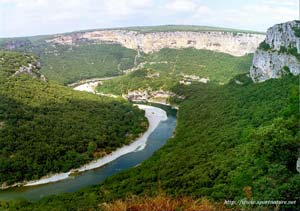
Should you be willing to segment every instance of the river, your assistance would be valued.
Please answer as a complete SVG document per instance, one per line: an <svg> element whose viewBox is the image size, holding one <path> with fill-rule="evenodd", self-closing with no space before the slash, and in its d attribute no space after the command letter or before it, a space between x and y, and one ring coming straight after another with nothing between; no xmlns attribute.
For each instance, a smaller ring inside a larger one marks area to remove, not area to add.
<svg viewBox="0 0 300 211"><path fill-rule="evenodd" d="M112 175L127 169L132 168L138 165L147 159L156 151L163 146L170 137L172 137L176 124L176 110L171 108L172 107L156 104L152 104L152 106L158 107L166 111L167 115L167 120L160 122L158 126L154 130L147 139L145 147L141 150L137 150L124 155L118 158L99 168L87 171L75 176L70 177L64 180L58 181L58 182L35 186L13 188L6 190L0 191L0 200L7 200L18 199L22 198L31 201L35 201L49 195L71 192L77 191L82 188L90 186L101 183L104 179Z"/></svg>

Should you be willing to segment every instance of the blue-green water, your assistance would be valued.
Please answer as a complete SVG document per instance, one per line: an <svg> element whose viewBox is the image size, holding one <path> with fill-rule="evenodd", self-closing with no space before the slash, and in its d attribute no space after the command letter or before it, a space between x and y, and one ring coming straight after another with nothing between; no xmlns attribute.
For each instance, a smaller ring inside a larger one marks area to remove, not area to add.
<svg viewBox="0 0 300 211"><path fill-rule="evenodd" d="M139 164L148 158L156 151L163 146L166 142L172 135L176 125L176 110L170 108L170 107L161 105L153 104L153 106L159 107L163 109L167 112L168 116L167 120L160 123L159 125L152 133L148 138L146 147L142 150L129 153L115 160L100 168L88 171L74 177L54 183L50 183L45 185L38 186L28 187L15 188L3 191L0 191L0 200L9 200L23 198L31 201L35 201L40 199L45 196L50 195L69 192L73 192L85 187L93 185L98 184L106 178L123 170L127 169L132 168Z"/></svg>

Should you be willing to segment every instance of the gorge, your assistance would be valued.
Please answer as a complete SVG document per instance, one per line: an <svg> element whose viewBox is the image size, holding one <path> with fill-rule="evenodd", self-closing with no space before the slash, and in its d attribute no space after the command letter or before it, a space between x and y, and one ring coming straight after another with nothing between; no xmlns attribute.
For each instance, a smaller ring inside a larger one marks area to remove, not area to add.
<svg viewBox="0 0 300 211"><path fill-rule="evenodd" d="M137 50L146 53L151 53L156 52L164 48L173 48L177 49L182 48L189 48L213 50L214 51L226 53L236 56L240 56L254 52L258 45L264 38L263 34L240 32L217 32L213 31L193 32L185 31L163 32L155 32L143 33L135 31L125 30L98 30L94 31L73 33L69 35L58 35L53 39L46 40L47 42L65 45L75 45L85 40L88 41L92 41L97 43L105 42L118 43L127 48Z"/></svg>

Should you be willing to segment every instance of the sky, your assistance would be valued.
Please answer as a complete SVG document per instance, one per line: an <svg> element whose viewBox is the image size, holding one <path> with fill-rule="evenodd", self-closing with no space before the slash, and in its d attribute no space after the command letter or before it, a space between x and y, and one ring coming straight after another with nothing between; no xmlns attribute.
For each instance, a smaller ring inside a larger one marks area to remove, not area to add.
<svg viewBox="0 0 300 211"><path fill-rule="evenodd" d="M265 32L273 24L299 19L299 0L0 0L0 37L15 37L48 34L52 34L87 29L105 28L135 26L144 26L172 24L196 25L216 26L240 29L245 29Z"/></svg>

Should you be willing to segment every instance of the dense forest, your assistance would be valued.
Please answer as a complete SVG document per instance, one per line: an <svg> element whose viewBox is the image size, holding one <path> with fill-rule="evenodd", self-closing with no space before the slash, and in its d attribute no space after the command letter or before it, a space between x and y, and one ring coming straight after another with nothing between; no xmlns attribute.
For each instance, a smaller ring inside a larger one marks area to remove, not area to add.
<svg viewBox="0 0 300 211"><path fill-rule="evenodd" d="M135 55L137 54L135 50L128 49L117 44L100 44L98 45L94 44L92 45L80 45L71 47L67 46L57 45L45 51L41 56L41 61L43 62L43 66L41 72L47 76L48 78L59 82L65 84L71 83L83 79L99 77L106 77L120 75L122 71L133 67Z"/></svg>
<svg viewBox="0 0 300 211"><path fill-rule="evenodd" d="M54 80L64 85L83 79L99 77L108 77L122 74L122 71L132 68L134 65L134 60L137 53L136 50L128 49L118 44L106 44L104 43L100 44L90 43L90 41L85 41L73 46L54 44L45 41L47 39L51 39L51 36L39 36L35 37L14 39L0 39L0 49L13 48L14 51L36 55L38 56L41 63L41 73L45 75L50 80Z"/></svg>
<svg viewBox="0 0 300 211"><path fill-rule="evenodd" d="M58 35L45 35L40 36L13 38L0 38L0 49L6 49L33 54L39 56L42 66L41 71L48 79L57 81L62 84L68 84L83 79L99 77L107 77L121 75L125 71L135 66L135 58L138 52L134 50L126 48L118 44L106 43L96 43L90 40L83 39L76 44L71 46L67 45L62 45L48 42ZM228 63L221 62L225 65L235 64L231 62L239 59L228 55L215 53L211 58L207 52L197 51L196 49L174 50L166 49L152 55L142 55L141 61L155 62L159 60L167 60L176 65L176 69L185 72L185 64L187 67L187 73L196 73L200 68L204 76L212 76L212 80L227 81L228 78L221 77L221 72L215 77L214 71L218 72L220 65L214 62L217 65L206 68L205 64L211 64L212 59L220 58L222 62L228 59ZM115 28L115 30L121 29L124 30L136 31L142 33L183 31L200 32L232 32L235 36L239 33L247 33L262 34L264 33L251 31L226 28L204 26L172 25L166 25L164 26L132 27L120 28ZM154 66L150 64L149 68L165 72L166 68L162 65ZM93 30L87 30L78 32L64 33L64 35L72 34L76 37L76 33L91 31ZM196 59L203 59L204 65L199 67ZM161 86L161 82L156 82L156 86ZM172 69L175 65L171 65L168 69ZM173 61L178 57L179 61ZM237 70L233 67L233 72ZM174 74L172 77L176 77ZM162 79L166 79L164 76Z"/></svg>
<svg viewBox="0 0 300 211"><path fill-rule="evenodd" d="M154 154L151 158L137 167L120 173L107 179L101 184L70 194L47 197L36 203L31 203L23 201L8 203L3 202L1 207L13 210L101 210L100 204L133 195L152 196L163 193L168 196L175 197L189 196L193 198L200 198L216 202L224 203L224 199L229 200L284 200L297 201L297 205L281 205L280 209L300 209L298 196L300 188L300 175L296 170L296 161L299 155L299 88L299 78L294 76L286 76L281 79L272 79L260 84L254 84L246 74L237 76L226 85L221 86L213 83L204 84L200 83L184 86L179 85L173 88L174 92L186 96L186 100L176 103L180 105L178 116L178 123L175 137L169 140L165 146ZM241 209L260 209L265 208L274 209L273 205L243 205L232 205ZM237 85L236 80L242 82Z"/></svg>
<svg viewBox="0 0 300 211"><path fill-rule="evenodd" d="M13 73L23 66L36 63L36 57L18 53L0 51L0 58L0 180L0 184L7 185L25 180L37 179L49 173L67 171L112 151L121 146L129 143L145 131L148 125L143 111L122 100L117 100L76 91L52 81L46 82L37 78L32 78L28 73L13 77ZM34 66L34 71L38 72L40 68Z"/></svg>
<svg viewBox="0 0 300 211"><path fill-rule="evenodd" d="M249 67L251 64L253 55L251 54L240 57L235 57L224 53L220 53L207 50L199 50L191 48L184 49L162 49L161 51L151 54L144 55L138 58L138 63L144 63L144 66L138 70L112 80L106 81L102 85L98 87L98 92L108 93L112 93L120 95L129 91L140 89L163 90L169 90L186 77L184 76L191 77L208 78L212 83L223 84L228 83L230 79L234 77L235 75L248 72ZM190 79L192 82L197 80Z"/></svg>
<svg viewBox="0 0 300 211"><path fill-rule="evenodd" d="M72 193L50 196L35 202L20 200L8 202L0 202L0 210L39 211L43 210L64 211L76 210L105 211L122 205L131 207L135 202L137 206L167 206L174 204L176 210L191 209L187 203L192 203L199 208L204 209L271 210L275 209L290 210L300 210L299 204L300 176L296 169L296 162L300 154L299 77L286 74L282 79L272 79L262 83L254 84L247 74L251 65L252 54L236 57L227 54L204 50L188 49L164 49L158 52L137 56L137 52L118 45L80 43L75 46L52 45L44 41L53 37L33 37L27 40L21 39L17 50L41 56L41 71L51 82L46 82L23 75L16 77L10 77L19 67L37 61L36 57L24 54L1 52L0 63L0 183L11 183L28 179L36 179L50 172L67 171L113 150L118 147L131 141L148 127L143 112L133 107L127 102L73 91L69 88L60 86L85 78L113 76L121 74L125 70L141 65L135 71L105 82L98 88L98 92L119 94L138 89L169 90L180 96L185 96L184 100L175 97L169 101L179 106L177 127L174 136L148 160L133 168L110 177L100 184ZM160 26L156 27L133 27L128 29L146 33L155 31L206 30L239 32L229 29L210 28L189 26ZM276 200L292 201L297 204L276 205L260 204L224 204L224 200L233 200L237 202ZM198 78L209 78L209 83L199 83ZM0 40L0 46L6 45L7 40ZM185 80L191 82L188 86L180 83Z"/></svg>

